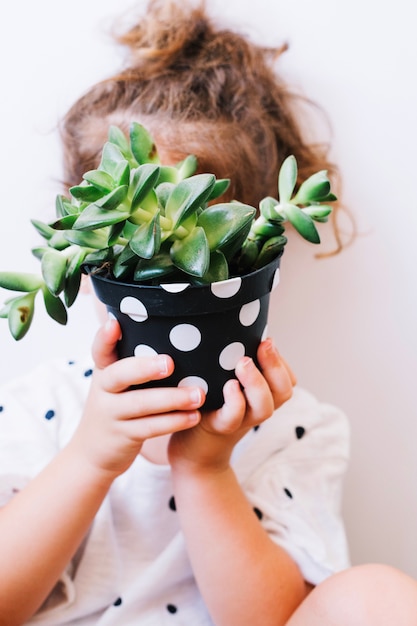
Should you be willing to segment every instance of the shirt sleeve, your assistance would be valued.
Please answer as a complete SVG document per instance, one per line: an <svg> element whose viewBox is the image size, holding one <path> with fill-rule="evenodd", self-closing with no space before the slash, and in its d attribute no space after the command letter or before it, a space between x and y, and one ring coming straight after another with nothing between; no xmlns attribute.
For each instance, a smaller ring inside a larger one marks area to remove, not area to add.
<svg viewBox="0 0 417 626"><path fill-rule="evenodd" d="M332 406L318 403L309 393L297 389L292 399L277 411L271 419L252 432L236 462L237 473L245 492L262 524L272 539L286 550L298 565L306 581L316 585L333 573L349 566L349 556L344 526L341 514L342 488L349 456L349 426L345 416L340 410Z"/></svg>
<svg viewBox="0 0 417 626"><path fill-rule="evenodd" d="M82 407L88 388L88 379L91 371L85 363L77 363L70 361L56 360L42 364L26 375L12 380L0 387L0 507L4 506L42 470L67 442L78 423ZM39 616L51 615L53 620L54 611L71 604L74 600L74 590L73 577L75 569L75 558L65 570L38 613L31 621L36 622Z"/></svg>

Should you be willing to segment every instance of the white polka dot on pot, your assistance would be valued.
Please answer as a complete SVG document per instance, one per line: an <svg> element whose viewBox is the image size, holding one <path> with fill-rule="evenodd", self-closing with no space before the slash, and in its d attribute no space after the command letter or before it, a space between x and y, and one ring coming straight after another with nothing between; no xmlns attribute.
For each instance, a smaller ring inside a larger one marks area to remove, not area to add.
<svg viewBox="0 0 417 626"><path fill-rule="evenodd" d="M135 347L134 352L134 356L139 357L141 357L156 356L158 353L155 349L150 346L146 344L139 344Z"/></svg>
<svg viewBox="0 0 417 626"><path fill-rule="evenodd" d="M281 269L277 268L276 272L275 272L271 289L271 291L275 289L278 285L280 281L280 270Z"/></svg>
<svg viewBox="0 0 417 626"><path fill-rule="evenodd" d="M214 296L221 298L228 298L232 297L237 294L242 284L242 280L239 276L231 279L216 282L211 284L211 290Z"/></svg>
<svg viewBox="0 0 417 626"><path fill-rule="evenodd" d="M246 327L250 326L254 324L259 315L261 307L260 299L253 301L242 306L239 315L239 320L242 325Z"/></svg>
<svg viewBox="0 0 417 626"><path fill-rule="evenodd" d="M126 296L121 300L120 305L120 311L130 317L133 321L138 322L145 322L148 318L148 312L145 306L141 301L134 297L130 296Z"/></svg>
<svg viewBox="0 0 417 626"><path fill-rule="evenodd" d="M201 333L196 326L189 324L179 324L172 328L169 334L170 341L175 348L184 352L195 350L201 342Z"/></svg>
<svg viewBox="0 0 417 626"><path fill-rule="evenodd" d="M206 394L208 391L208 382L201 377L197 376L188 376L179 381L178 387L193 387L195 386L201 388Z"/></svg>
<svg viewBox="0 0 417 626"><path fill-rule="evenodd" d="M242 343L238 342L233 342L224 348L220 354L219 359L219 363L221 367L225 370L234 370L240 358L242 358L245 354L245 347Z"/></svg>
<svg viewBox="0 0 417 626"><path fill-rule="evenodd" d="M179 293L183 291L189 287L191 283L165 283L160 285L162 289L169 293Z"/></svg>

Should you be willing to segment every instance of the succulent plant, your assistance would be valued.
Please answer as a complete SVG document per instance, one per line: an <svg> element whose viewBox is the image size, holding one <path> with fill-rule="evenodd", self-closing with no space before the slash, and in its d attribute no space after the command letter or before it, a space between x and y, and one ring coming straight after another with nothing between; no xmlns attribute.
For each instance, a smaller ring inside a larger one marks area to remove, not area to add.
<svg viewBox="0 0 417 626"><path fill-rule="evenodd" d="M284 234L286 222L290 222L303 238L313 243L320 243L320 238L314 222L326 222L333 208L328 204L335 200L326 171L321 171L311 176L296 189L297 163L292 155L285 160L278 174L278 200L268 196L260 202L259 210L240 202L216 202L229 186L228 179L218 179L211 173L197 173L197 160L191 154L175 166L161 165L151 134L141 125L133 121L128 137L117 127L111 125L98 168L85 173L80 184L69 189L69 198L59 194L56 199L56 219L49 224L33 219L32 223L44 240L44 244L31 250L41 263L41 274L0 271L0 287L21 293L7 300L0 312L0 317L7 318L12 336L18 341L27 333L32 321L37 293L42 294L47 313L57 322L66 324L67 310L74 302L78 294L83 270L104 272L118 281L153 283L179 281L199 284L224 280L233 275L241 275L261 267L282 253L287 240Z"/></svg>

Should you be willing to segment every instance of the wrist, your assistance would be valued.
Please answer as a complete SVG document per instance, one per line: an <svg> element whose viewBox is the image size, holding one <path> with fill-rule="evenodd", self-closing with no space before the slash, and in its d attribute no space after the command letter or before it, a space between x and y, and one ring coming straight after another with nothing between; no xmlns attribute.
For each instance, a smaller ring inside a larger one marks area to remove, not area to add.
<svg viewBox="0 0 417 626"><path fill-rule="evenodd" d="M229 456L226 457L206 458L202 454L202 457L197 459L191 459L186 457L176 456L173 457L169 456L169 460L173 476L179 479L185 478L191 478L202 479L215 477L219 477L229 472L231 468Z"/></svg>
<svg viewBox="0 0 417 626"><path fill-rule="evenodd" d="M109 464L105 465L95 458L81 441L75 436L67 445L62 452L71 463L71 459L76 464L78 472L77 473L82 475L85 481L108 490L113 482L122 472L118 468L113 467Z"/></svg>

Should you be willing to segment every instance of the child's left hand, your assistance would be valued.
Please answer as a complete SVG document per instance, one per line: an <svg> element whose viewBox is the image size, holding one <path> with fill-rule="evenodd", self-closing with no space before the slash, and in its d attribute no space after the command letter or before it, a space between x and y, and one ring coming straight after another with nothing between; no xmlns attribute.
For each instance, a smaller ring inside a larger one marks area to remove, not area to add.
<svg viewBox="0 0 417 626"><path fill-rule="evenodd" d="M237 379L229 380L224 387L225 404L219 410L204 413L201 422L191 429L175 433L171 437L169 448L169 458L172 465L190 465L189 469L196 468L209 470L222 468L228 465L234 446L249 430L269 418L275 410L290 398L296 381L294 374L273 345L272 341L268 339L260 344L257 355L261 371L255 365L252 359L245 357L240 360L236 368Z"/></svg>

